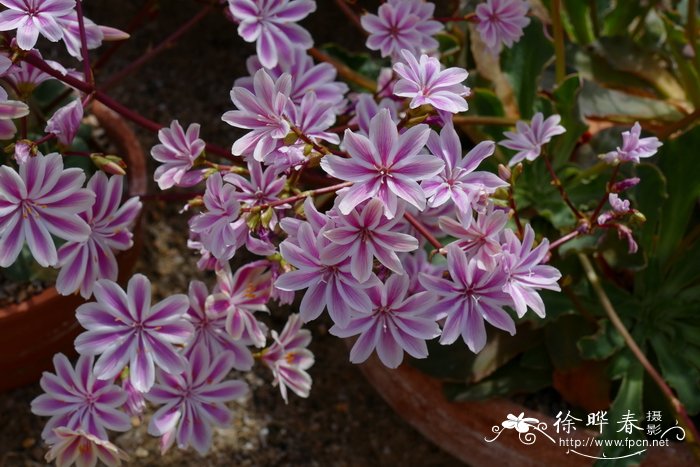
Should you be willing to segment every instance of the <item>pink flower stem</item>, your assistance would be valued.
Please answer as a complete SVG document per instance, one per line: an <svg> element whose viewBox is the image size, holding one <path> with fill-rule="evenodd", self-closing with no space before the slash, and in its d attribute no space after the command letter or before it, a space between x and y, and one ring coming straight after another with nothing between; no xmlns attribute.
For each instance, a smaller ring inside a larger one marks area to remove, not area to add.
<svg viewBox="0 0 700 467"><path fill-rule="evenodd" d="M524 233L524 229L521 220L520 220L514 196L514 191L512 183L508 190L508 198L509 206L513 212L513 218L516 224L519 236L522 240Z"/></svg>
<svg viewBox="0 0 700 467"><path fill-rule="evenodd" d="M152 48L147 52L112 76L101 86L101 90L107 90L116 85L129 75L140 68L149 61L171 46L205 17L211 10L214 5L210 4L203 8L194 16L186 22L159 44Z"/></svg>
<svg viewBox="0 0 700 467"><path fill-rule="evenodd" d="M476 14L474 13L469 13L461 17L434 17L433 20L445 23L450 22L454 22L469 21L474 22L476 18Z"/></svg>
<svg viewBox="0 0 700 467"><path fill-rule="evenodd" d="M75 88L84 93L90 94L94 94L94 98L129 120L153 132L157 132L164 126L149 119L119 103L103 92L84 82L68 75L64 75L50 66L42 59L30 54L26 54L22 59L44 72L70 86ZM228 150L212 144L207 143L206 148L209 153L214 154L227 159L238 165L242 165L243 161L233 156Z"/></svg>
<svg viewBox="0 0 700 467"><path fill-rule="evenodd" d="M125 32L131 33L158 14L159 9L158 4L158 0L147 0L139 10L135 14L125 29ZM100 70L123 45L127 41L118 41L100 55L93 65L93 70Z"/></svg>
<svg viewBox="0 0 700 467"><path fill-rule="evenodd" d="M355 13L346 0L335 0L335 2L338 7L348 19L352 22L354 26L366 36L368 34L363 27L357 14Z"/></svg>
<svg viewBox="0 0 700 467"><path fill-rule="evenodd" d="M377 86L375 82L356 72L346 65L323 52L315 48L311 48L308 52L314 58L318 61L320 61L328 63L335 67L339 75L346 80L372 92L376 90Z"/></svg>
<svg viewBox="0 0 700 467"><path fill-rule="evenodd" d="M353 182L344 182L339 184L312 190L308 190L294 196L285 198L269 203L250 207L242 208L242 212L259 212L266 209L275 207L290 203L294 203L303 199L323 194L335 192L343 188L349 187L353 185Z"/></svg>
<svg viewBox="0 0 700 467"><path fill-rule="evenodd" d="M549 251L553 251L555 249L580 235L580 230L574 230L561 237L549 245Z"/></svg>
<svg viewBox="0 0 700 467"><path fill-rule="evenodd" d="M552 179L552 183L558 190L562 199L565 203L571 210L577 219L582 220L586 219L584 215L579 211L570 199L560 180L556 174L550 160L545 152L543 150L542 156Z"/></svg>
<svg viewBox="0 0 700 467"><path fill-rule="evenodd" d="M698 444L700 434L692 421L685 408L661 375L647 358L625 326L613 306L590 260L586 255L579 252L578 256L587 277L610 321L622 337L627 346L657 385L668 400L679 418L680 425L684 427L691 448L696 457L700 460L700 448Z"/></svg>
<svg viewBox="0 0 700 467"><path fill-rule="evenodd" d="M604 194L600 200L595 210L591 216L591 225L596 226L598 217L603 207L608 199L612 187L619 172L620 164L617 164L613 170L609 181L606 186L606 190Z"/></svg>
<svg viewBox="0 0 700 467"><path fill-rule="evenodd" d="M425 226L412 215L409 212L404 213L404 218L434 247L438 250L442 250L443 246L425 227Z"/></svg>
<svg viewBox="0 0 700 467"><path fill-rule="evenodd" d="M82 3L80 0L76 2L76 12L78 21L81 45L81 53L83 62L84 78L90 86L94 87L94 76L90 65L86 34L85 31L84 17L82 7Z"/></svg>

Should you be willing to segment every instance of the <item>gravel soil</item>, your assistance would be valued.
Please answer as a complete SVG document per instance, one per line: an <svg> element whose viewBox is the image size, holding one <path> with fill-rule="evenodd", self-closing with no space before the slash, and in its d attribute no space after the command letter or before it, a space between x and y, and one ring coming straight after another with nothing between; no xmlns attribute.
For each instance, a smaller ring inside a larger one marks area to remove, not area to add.
<svg viewBox="0 0 700 467"><path fill-rule="evenodd" d="M459 465L457 461L425 440L394 413L348 360L348 350L344 343L326 332L328 323L314 323L311 328L314 339L311 347L317 362L310 371L314 381L311 395L307 400L291 395L289 404L284 404L265 367L244 376L251 388L249 398L233 406L236 419L230 428L215 431L213 451L203 459L193 451L182 452L174 448L161 458L157 441L145 432L149 415L131 432L114 437L114 441L131 455L130 465L155 466L223 466L320 465L346 466L385 465L420 466ZM245 58L255 51L253 47L237 38L234 26L216 14L211 14L177 43L110 92L115 98L151 119L164 123L177 118L184 124L201 122L203 138L223 146L229 146L237 134L220 120L221 113L232 108L228 94L234 79L245 73ZM144 228L145 242L142 258L136 269L152 279L157 297L186 292L188 280L196 277L211 283L213 278L196 270L194 257L185 245L187 234L186 217L178 214L178 206L149 201L146 205ZM0 394L0 466L44 466L40 434L44 420L29 413L29 402L41 392L39 384ZM98 83L149 49L194 15L199 7L194 0L160 1L161 12L146 27L135 33L97 78ZM318 0L319 10L306 25L319 43L333 40L345 44L360 40L350 23L335 10L331 0ZM94 0L85 4L89 17L99 23L124 28L143 0ZM155 135L139 130L143 146L150 149L157 141ZM279 330L284 321L284 309L271 314L270 324Z"/></svg>

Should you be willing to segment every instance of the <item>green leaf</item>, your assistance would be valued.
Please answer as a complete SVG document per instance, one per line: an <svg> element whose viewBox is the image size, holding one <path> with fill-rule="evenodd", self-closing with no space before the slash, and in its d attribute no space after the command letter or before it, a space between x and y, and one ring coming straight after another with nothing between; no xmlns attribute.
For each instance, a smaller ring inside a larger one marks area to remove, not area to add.
<svg viewBox="0 0 700 467"><path fill-rule="evenodd" d="M698 154L692 150L700 147L700 126L697 126L677 139L666 141L659 151L659 165L667 179L668 201L664 204L661 219L657 255L659 259L663 262L671 255L685 234L694 206L700 196L700 177L697 172L698 162Z"/></svg>
<svg viewBox="0 0 700 467"><path fill-rule="evenodd" d="M623 378L620 388L608 412L608 425L604 427L601 440L643 440L643 431L633 428L629 434L624 429L623 417L630 415L637 421L633 424L642 428L643 408L643 381L644 371L642 366L635 360L629 367L627 372ZM644 450L644 448L629 448L624 445L620 446L604 447L601 455L610 459L598 460L596 464L602 467L621 467L631 465L637 465L642 457L642 453L629 457L623 457ZM622 457L621 459L613 459Z"/></svg>
<svg viewBox="0 0 700 467"><path fill-rule="evenodd" d="M546 351L542 345L529 351L519 358L511 361L506 365L500 368L489 377L479 383L471 385L454 383L444 384L444 391L447 398L455 401L480 400L501 396L509 396L522 393L531 393L551 385L551 375L552 371ZM531 365L532 361L538 365Z"/></svg>
<svg viewBox="0 0 700 467"><path fill-rule="evenodd" d="M610 12L605 18L603 25L603 34L609 36L615 36L624 34L635 19L645 16L650 7L640 7L640 3L635 0L617 0Z"/></svg>
<svg viewBox="0 0 700 467"><path fill-rule="evenodd" d="M519 109L522 118L527 119L531 118L534 112L533 107L537 91L539 87L538 83L543 70L554 54L552 43L544 34L542 24L537 20L533 18L532 22L524 31L524 36L510 49L506 49L502 54L502 68L511 84L516 95Z"/></svg>
<svg viewBox="0 0 700 467"><path fill-rule="evenodd" d="M601 38L592 45L591 53L603 59L613 69L638 78L648 83L659 93L660 97L681 100L686 100L686 93L672 73L667 70L668 65L659 57L650 53L648 49L641 48L628 37L615 37L613 38ZM626 88L631 84L620 83Z"/></svg>
<svg viewBox="0 0 700 467"><path fill-rule="evenodd" d="M633 193L636 203L636 208L646 217L646 221L643 226L635 231L636 237L639 244L645 251L651 251L658 231L662 213L662 207L668 198L666 178L657 166L647 163L641 163L636 168L636 175L640 178L641 182L636 186Z"/></svg>
<svg viewBox="0 0 700 467"><path fill-rule="evenodd" d="M597 332L592 335L583 337L579 339L577 344L582 356L587 359L602 360L609 358L625 346L624 340L620 334L614 328L608 319L602 319L598 321L599 327Z"/></svg>
<svg viewBox="0 0 700 467"><path fill-rule="evenodd" d="M554 91L554 96L556 111L562 117L561 125L566 128L566 133L557 137L551 146L551 153L553 156L555 167L558 167L570 158L578 140L584 134L588 127L583 118L578 102L578 96L582 88L582 79L576 74L567 77L562 83L560 83Z"/></svg>
<svg viewBox="0 0 700 467"><path fill-rule="evenodd" d="M582 45L585 45L595 40L589 2L581 0L564 0L565 24L570 35L572 35L576 42Z"/></svg>
<svg viewBox="0 0 700 467"><path fill-rule="evenodd" d="M594 331L591 324L580 315L564 315L544 328L545 342L554 367L559 370L568 370L579 366L581 362L580 352L576 345L577 341L586 335Z"/></svg>
<svg viewBox="0 0 700 467"><path fill-rule="evenodd" d="M694 414L700 412L700 372L697 366L699 362L688 362L685 351L687 346L681 339L670 340L660 335L651 337L651 344L656 355L664 378L675 391L689 413Z"/></svg>
<svg viewBox="0 0 700 467"><path fill-rule="evenodd" d="M590 81L585 81L579 100L579 104L583 113L587 117L591 117L610 120L617 120L631 123L638 120L658 120L668 122L674 122L684 117L675 107L664 101L632 95L624 92L605 88Z"/></svg>

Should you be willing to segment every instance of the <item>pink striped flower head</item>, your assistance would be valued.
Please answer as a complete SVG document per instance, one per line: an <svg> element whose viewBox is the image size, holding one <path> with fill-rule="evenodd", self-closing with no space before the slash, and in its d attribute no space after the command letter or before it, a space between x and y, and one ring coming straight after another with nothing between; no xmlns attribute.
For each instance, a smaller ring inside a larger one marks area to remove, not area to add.
<svg viewBox="0 0 700 467"><path fill-rule="evenodd" d="M80 214L90 227L91 233L85 241L69 241L63 244L58 251L58 264L61 268L56 283L57 290L64 295L68 295L78 290L85 299L91 297L94 283L100 279L118 280L118 265L114 252L128 250L133 244L131 230L143 205L136 196L122 204L123 176L113 176L109 178L102 172L97 172L88 182L87 189L95 195L96 201L92 207Z"/></svg>
<svg viewBox="0 0 700 467"><path fill-rule="evenodd" d="M215 173L207 179L205 192L203 198L206 211L193 217L189 223L191 231L199 235L199 239L203 247L219 260L227 260L234 256L236 250L245 243L245 237L249 231L244 220L239 218L240 210L240 203L235 186L229 183L225 183L220 173Z"/></svg>
<svg viewBox="0 0 700 467"><path fill-rule="evenodd" d="M455 342L460 335L471 351L477 353L486 345L486 332L484 321L513 335L516 331L514 321L502 307L512 305L512 298L503 290L507 279L505 272L499 268L488 270L481 269L475 259L468 259L465 253L456 243L447 246L447 260L450 279L422 274L421 281L425 288L443 298L430 310L437 319L446 318L442 331L440 343L446 345Z"/></svg>
<svg viewBox="0 0 700 467"><path fill-rule="evenodd" d="M57 21L57 19L70 13L75 7L75 0L0 0L0 4L6 7L5 11L0 12L0 31L17 30L17 45L24 50L31 50L36 44L39 34L53 42L59 41L63 36L63 30Z"/></svg>
<svg viewBox="0 0 700 467"><path fill-rule="evenodd" d="M227 314L213 310L211 306L207 306L207 300L210 296L205 284L199 281L191 281L189 288L189 295L190 305L186 317L192 324L194 328L194 335L185 351L185 355L189 357L197 347L202 346L206 348L210 355L218 355L224 352L229 352L234 356L233 367L240 371L249 371L252 367L254 362L252 354L242 342L233 338L226 330Z"/></svg>
<svg viewBox="0 0 700 467"><path fill-rule="evenodd" d="M38 154L19 167L19 173L8 166L0 166L0 267L7 267L14 263L25 243L38 263L44 267L56 265L58 258L57 251L52 235L68 241L83 242L90 236L90 227L79 214L91 207L95 200L95 194L87 189L82 188L85 178L84 172L77 168L64 169L62 156L56 152L45 156Z"/></svg>
<svg viewBox="0 0 700 467"><path fill-rule="evenodd" d="M377 14L366 14L360 18L362 26L369 34L366 45L370 50L379 50L382 56L396 58L401 50L406 49L415 54L436 50L439 44L432 36L439 32L443 29L443 25L432 19L434 8L432 3L410 0L398 0L385 3L380 6Z"/></svg>
<svg viewBox="0 0 700 467"><path fill-rule="evenodd" d="M478 214L475 220L471 214L467 215L458 213L456 220L450 217L440 217L439 225L443 233L457 239L455 243L472 258L484 269L491 269L495 267L502 249L500 239L509 218L508 213L501 209L494 209L492 203L486 210Z"/></svg>
<svg viewBox="0 0 700 467"><path fill-rule="evenodd" d="M236 187L239 191L236 198L247 207L265 205L279 200L279 195L285 186L286 180L286 176L276 176L276 170L272 167L264 168L260 162L253 160L248 162L249 178L244 177L238 174L231 173L224 175L224 180ZM277 223L277 218L275 211L289 208L289 205L284 204L276 207L273 211L273 215L268 226L273 230Z"/></svg>
<svg viewBox="0 0 700 467"><path fill-rule="evenodd" d="M509 185L491 172L475 171L481 162L492 155L495 149L495 144L491 141L484 141L478 144L462 158L462 152L461 143L453 125L446 125L439 134L432 132L427 144L431 152L445 162L445 166L442 172L434 177L423 181L421 185L428 199L428 207L438 207L452 200L460 212L466 215L471 215L472 208L484 198L493 193L499 188Z"/></svg>
<svg viewBox="0 0 700 467"><path fill-rule="evenodd" d="M394 218L398 209L399 198L422 210L426 207L425 195L418 182L436 175L444 168L444 163L433 155L420 154L430 134L430 128L424 124L413 126L400 135L396 126L388 110L382 110L371 120L369 137L346 130L343 144L351 157L347 158L331 155L323 158L321 164L326 172L337 178L354 182L353 186L343 193L338 208L344 215L348 215L357 205L366 200L375 197L382 201L386 215L389 219Z"/></svg>
<svg viewBox="0 0 700 467"><path fill-rule="evenodd" d="M402 61L394 64L394 70L400 77L394 87L394 94L401 97L411 98L410 107L415 108L428 104L437 109L452 113L457 113L467 111L468 107L465 97L470 94L469 88L462 84L468 77L468 72L462 68L452 67L443 70L441 64L437 58L421 55L419 61L409 50L401 50Z"/></svg>
<svg viewBox="0 0 700 467"><path fill-rule="evenodd" d="M189 187L198 183L203 179L202 171L190 171L196 160L203 152L205 148L205 142L199 138L200 125L195 123L190 125L185 133L178 120L173 120L169 128L159 129L158 136L160 143L152 148L151 155L157 161L163 163L155 170L154 179L162 190L177 186Z"/></svg>
<svg viewBox="0 0 700 467"><path fill-rule="evenodd" d="M322 63L316 64L303 48L297 48L288 56L282 56L275 67L266 69L267 73L273 80L277 80L285 73L291 75L291 90L289 96L293 103L299 106L305 96L311 93L315 94L319 102L329 102L335 111L340 111L343 99L349 88L344 82L336 81L337 75L336 69L330 63ZM254 91L253 78L257 71L263 67L258 56L250 56L246 63L247 69L251 76L242 77L237 79L233 85L245 88L252 92Z"/></svg>
<svg viewBox="0 0 700 467"><path fill-rule="evenodd" d="M525 228L522 243L511 229L504 230L503 256L502 265L507 277L503 290L509 294L512 298L517 315L521 318L526 312L528 306L541 318L545 318L545 305L537 290L544 289L561 291L557 281L561 278L561 274L556 268L541 263L549 251L549 243L547 239L543 240L537 247L533 248L535 236L534 229L528 224Z"/></svg>
<svg viewBox="0 0 700 467"><path fill-rule="evenodd" d="M355 314L346 326L334 325L329 332L334 335L345 338L360 334L349 355L352 363L363 363L375 349L382 363L389 368L397 368L403 360L404 351L416 358L424 358L428 356L427 341L440 335L440 328L431 314L435 299L433 293L424 291L409 295L408 293L410 282L408 276L393 274L384 284L366 289L372 303L371 308Z"/></svg>
<svg viewBox="0 0 700 467"><path fill-rule="evenodd" d="M191 446L201 455L205 455L211 447L213 426L225 427L231 422L231 411L225 403L244 397L249 389L243 381L226 379L234 364L233 356L227 352L211 356L205 347L199 346L191 354L183 373L158 370L158 382L146 395L146 399L161 406L154 414L148 426L148 434L161 437L161 452L165 453L176 441L179 448L184 449Z"/></svg>
<svg viewBox="0 0 700 467"><path fill-rule="evenodd" d="M12 119L20 118L29 115L29 107L23 102L15 100L10 100L8 95L4 88L0 88L0 140L5 140L13 138L16 133L16 127Z"/></svg>
<svg viewBox="0 0 700 467"><path fill-rule="evenodd" d="M288 388L300 397L308 398L313 381L307 371L314 363L314 356L307 348L311 340L311 332L302 328L302 318L297 314L291 314L279 336L276 331L272 331L273 344L262 351L261 361L268 366L272 372L274 378L273 385L279 386L282 397L286 404L288 401Z"/></svg>
<svg viewBox="0 0 700 467"><path fill-rule="evenodd" d="M306 322L317 318L327 306L329 314L335 323L347 325L353 310L369 309L371 305L364 289L370 286L378 280L373 273L366 282L360 283L351 273L350 259L331 258L323 252L332 244L322 233L316 234L309 222L301 222L297 227L294 239L287 239L279 246L282 257L297 269L281 275L275 282L275 286L282 290L293 291L307 289L299 307L301 319Z"/></svg>
<svg viewBox="0 0 700 467"><path fill-rule="evenodd" d="M274 68L282 58L292 56L296 47L306 50L313 46L313 40L310 34L303 28L295 23L303 19L316 9L316 3L312 0L228 0L229 9L235 20L239 22L238 34L247 42L256 42L258 59L265 68Z"/></svg>
<svg viewBox="0 0 700 467"><path fill-rule="evenodd" d="M108 439L107 430L124 432L132 428L128 415L119 409L127 398L126 393L118 386L107 381L96 379L93 373L93 357L81 355L74 369L65 355L59 353L53 357L55 373L44 372L40 382L44 393L33 400L31 404L31 411L38 416L51 416L42 433L42 439L51 444L57 442L59 438L54 430L63 427L73 430L80 430L104 440Z"/></svg>
<svg viewBox="0 0 700 467"><path fill-rule="evenodd" d="M647 158L653 156L663 144L655 137L640 138L641 134L641 125L636 121L631 129L622 133L623 145L615 150L604 155L603 158L606 162L613 164L624 162L640 163L640 158Z"/></svg>
<svg viewBox="0 0 700 467"><path fill-rule="evenodd" d="M120 466L122 461L128 461L129 457L126 453L107 440L101 439L82 430L74 430L64 427L54 429L55 439L45 457L46 463L55 461L57 466L64 467L69 467L74 464L78 467L95 467L98 461L109 467Z"/></svg>
<svg viewBox="0 0 700 467"><path fill-rule="evenodd" d="M255 73L252 92L242 87L234 86L231 92L231 98L237 110L228 111L222 116L222 120L234 127L251 131L234 142L232 149L233 155L252 156L256 161L261 161L274 150L283 144L281 140L290 132L290 126L288 120L288 106L290 102L289 96L291 92L291 76L285 73L274 81L263 68Z"/></svg>
<svg viewBox="0 0 700 467"><path fill-rule="evenodd" d="M373 199L360 208L359 206L346 216L337 216L335 227L327 230L322 234L334 243L323 252L327 259L339 259L350 258L350 266L352 275L360 282L364 282L369 279L373 268L374 257L386 267L398 274L404 274L404 269L396 252L406 252L416 250L419 245L417 240L412 236L398 232L396 226L403 216L398 216L393 219L388 219L384 214L384 207L379 199Z"/></svg>
<svg viewBox="0 0 700 467"><path fill-rule="evenodd" d="M184 370L186 363L175 346L185 344L192 337L193 327L184 317L189 305L188 296L180 294L173 295L151 306L151 284L145 276L137 274L130 279L126 292L115 282L104 279L98 281L93 289L96 301L81 305L76 311L76 317L86 331L77 337L74 348L83 355L100 355L94 367L95 376L103 381L116 377L128 363L130 381L138 391L147 392L154 384L156 366L175 374Z"/></svg>
<svg viewBox="0 0 700 467"><path fill-rule="evenodd" d="M79 23L76 10L71 10L69 13L56 19L58 23L63 31L62 39L66 47L69 54L79 60L82 60L81 44ZM104 40L112 41L117 40L123 40L129 38L129 34L114 28L98 25L88 18L84 17L84 25L87 48L91 50L98 48Z"/></svg>
<svg viewBox="0 0 700 467"><path fill-rule="evenodd" d="M258 347L264 347L266 340L266 327L255 318L254 313L258 311L268 312L266 304L270 298L272 284L268 261L262 260L246 264L232 273L228 263L217 268L217 285L212 295L207 299L206 307L215 313L226 315L225 330L235 340Z"/></svg>
<svg viewBox="0 0 700 467"><path fill-rule="evenodd" d="M487 0L477 6L475 11L478 22L477 29L482 39L492 53L498 54L504 44L508 49L522 37L524 28L531 22L527 15L529 7L527 1L521 0Z"/></svg>
<svg viewBox="0 0 700 467"><path fill-rule="evenodd" d="M76 99L57 110L48 121L45 130L48 133L54 134L59 142L65 146L70 146L78 131L83 117L83 106L80 99Z"/></svg>
<svg viewBox="0 0 700 467"><path fill-rule="evenodd" d="M558 115L553 115L545 119L542 113L538 112L533 117L530 125L522 121L516 122L516 132L505 132L504 135L507 139L498 143L507 148L517 151L516 155L509 161L509 166L513 166L524 160L533 161L540 156L543 146L551 141L552 137L565 133L566 129L560 125L561 117Z"/></svg>

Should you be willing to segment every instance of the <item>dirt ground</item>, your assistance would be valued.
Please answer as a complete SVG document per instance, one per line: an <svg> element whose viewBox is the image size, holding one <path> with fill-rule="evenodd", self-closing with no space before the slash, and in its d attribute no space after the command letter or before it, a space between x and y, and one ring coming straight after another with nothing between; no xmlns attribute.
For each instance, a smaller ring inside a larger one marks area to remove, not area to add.
<svg viewBox="0 0 700 467"><path fill-rule="evenodd" d="M265 367L245 376L252 390L247 400L235 406L235 421L230 428L216 431L213 451L203 459L192 451L186 452L173 449L164 457L159 457L157 441L146 434L147 419L132 432L114 437L115 442L129 452L134 466L266 466L277 465L360 466L373 465L431 466L458 465L457 461L425 440L390 409L348 360L348 350L343 342L326 333L326 323L315 323L311 326L316 364L311 370L314 386L308 400L292 396L288 405L284 404ZM226 147L235 139L235 131L220 120L221 113L232 108L229 91L234 79L245 72L245 58L255 50L237 37L234 26L215 14L211 14L177 44L110 91L116 98L151 119L165 124L178 117L183 125L196 121L202 124L202 137ZM137 270L150 276L157 296L186 292L188 280L195 276L202 277L194 267L195 259L186 248L186 218L177 214L177 207L148 201L145 220L145 248ZM40 434L44 420L29 413L29 402L41 392L37 384L0 395L0 466L44 466ZM162 0L160 14L121 48L110 63L97 77L98 83L153 46L194 15L200 6L193 0ZM348 43L357 38L357 33L329 0L318 0L319 10L307 23L318 43L329 41ZM95 0L85 3L88 16L99 23L125 28L133 14L145 0ZM157 142L154 134L138 131L142 143L147 150ZM279 327L283 320L274 314L271 319Z"/></svg>

